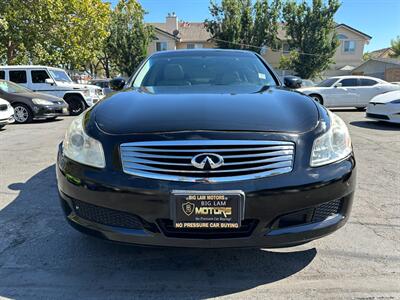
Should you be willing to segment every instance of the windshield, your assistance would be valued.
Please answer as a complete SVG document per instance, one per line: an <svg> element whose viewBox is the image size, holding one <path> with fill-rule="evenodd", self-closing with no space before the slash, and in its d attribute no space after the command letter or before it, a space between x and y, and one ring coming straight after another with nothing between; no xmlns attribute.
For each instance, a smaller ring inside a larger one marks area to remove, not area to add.
<svg viewBox="0 0 400 300"><path fill-rule="evenodd" d="M317 84L316 86L321 87L330 87L339 79L335 78L328 78L330 79L326 79Z"/></svg>
<svg viewBox="0 0 400 300"><path fill-rule="evenodd" d="M277 83L266 66L254 55L247 53L232 52L232 53L223 52L217 53L183 53L171 55L164 55L151 57L143 66L133 82L133 87L144 87L148 88L155 87L185 87L185 90L204 88L207 91L221 91L221 88L226 87L232 88L241 86L259 88L265 86L275 86Z"/></svg>
<svg viewBox="0 0 400 300"><path fill-rule="evenodd" d="M8 93L28 93L32 92L32 91L24 87L14 83L6 81L1 81L0 79L0 90L1 90Z"/></svg>
<svg viewBox="0 0 400 300"><path fill-rule="evenodd" d="M55 81L70 82L72 82L71 78L68 75L65 71L57 70L48 69L51 75Z"/></svg>

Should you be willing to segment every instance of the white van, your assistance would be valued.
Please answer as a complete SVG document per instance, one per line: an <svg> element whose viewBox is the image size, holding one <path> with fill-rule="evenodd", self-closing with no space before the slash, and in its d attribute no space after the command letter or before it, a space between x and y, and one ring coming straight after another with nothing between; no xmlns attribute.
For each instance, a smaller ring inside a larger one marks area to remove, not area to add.
<svg viewBox="0 0 400 300"><path fill-rule="evenodd" d="M24 66L0 66L0 79L8 80L21 85L36 92L45 93L62 98L69 104L69 110L71 115L77 115L103 98L104 96L102 89L96 86L92 85L77 84L73 82L67 73L63 69L44 66L38 66L30 65Z"/></svg>

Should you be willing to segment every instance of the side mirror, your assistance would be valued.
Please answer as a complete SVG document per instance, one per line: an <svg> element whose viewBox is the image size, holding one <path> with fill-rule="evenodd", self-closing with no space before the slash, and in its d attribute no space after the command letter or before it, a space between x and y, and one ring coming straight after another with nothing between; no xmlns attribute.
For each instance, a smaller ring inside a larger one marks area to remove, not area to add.
<svg viewBox="0 0 400 300"><path fill-rule="evenodd" d="M302 83L302 79L298 77L294 76L285 76L284 78L284 82L285 86L289 88L294 89L300 88Z"/></svg>
<svg viewBox="0 0 400 300"><path fill-rule="evenodd" d="M336 83L334 86L335 88L340 87L342 87L342 83L338 82L340 83Z"/></svg>
<svg viewBox="0 0 400 300"><path fill-rule="evenodd" d="M110 81L110 85L111 89L116 90L114 91L119 91L123 89L126 83L125 79L121 78L115 78Z"/></svg>
<svg viewBox="0 0 400 300"><path fill-rule="evenodd" d="M48 84L53 85L55 83L53 79L49 78L47 78L46 80L45 78L45 83Z"/></svg>

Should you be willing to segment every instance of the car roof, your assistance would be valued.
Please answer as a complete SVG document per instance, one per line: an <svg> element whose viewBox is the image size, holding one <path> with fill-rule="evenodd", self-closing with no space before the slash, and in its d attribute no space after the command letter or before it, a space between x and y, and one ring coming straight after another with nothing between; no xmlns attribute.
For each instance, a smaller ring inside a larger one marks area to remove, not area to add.
<svg viewBox="0 0 400 300"><path fill-rule="evenodd" d="M348 75L344 76L334 76L326 79L349 79L353 78L366 79L370 79L375 80L381 82L383 82L383 80L379 78L369 76L359 75Z"/></svg>
<svg viewBox="0 0 400 300"><path fill-rule="evenodd" d="M206 54L204 53L211 54L234 54L251 55L255 55L256 53L252 51L247 50L233 49L223 49L207 48L204 48L200 49L181 49L173 50L159 51L149 55L153 57L158 56L166 56L175 55L186 54L195 53L202 54L200 53Z"/></svg>
<svg viewBox="0 0 400 300"><path fill-rule="evenodd" d="M61 70L65 71L64 69L55 67L39 65L7 65L3 66L0 66L0 69L43 69L47 68Z"/></svg>

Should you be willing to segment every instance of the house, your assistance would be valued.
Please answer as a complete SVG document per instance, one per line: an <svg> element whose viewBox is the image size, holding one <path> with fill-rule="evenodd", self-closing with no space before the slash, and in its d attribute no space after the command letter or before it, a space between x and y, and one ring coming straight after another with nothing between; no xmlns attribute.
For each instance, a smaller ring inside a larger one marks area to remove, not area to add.
<svg viewBox="0 0 400 300"><path fill-rule="evenodd" d="M148 54L158 51L169 50L203 48L214 48L215 46L211 39L211 35L206 30L203 22L180 22L174 12L167 15L165 23L149 23L155 27L155 33L156 39L148 46Z"/></svg>
<svg viewBox="0 0 400 300"><path fill-rule="evenodd" d="M336 24L335 29L337 37L340 43L333 57L334 64L332 64L326 75L332 76L337 75L344 75L348 73L363 62L363 58L364 48L369 42L372 37L360 31L345 24ZM281 49L277 50L270 50L267 48L263 56L272 66L276 68L279 66L279 62L282 55L288 55L290 49L287 40L286 31L282 23L278 30L278 38L281 42Z"/></svg>
<svg viewBox="0 0 400 300"><path fill-rule="evenodd" d="M368 54L370 59L379 58L389 58L395 53L391 47L386 47L388 48L384 48L369 52Z"/></svg>
<svg viewBox="0 0 400 300"><path fill-rule="evenodd" d="M380 78L390 82L400 81L400 60L392 58L371 58L355 68L352 72L353 75L365 75Z"/></svg>
<svg viewBox="0 0 400 300"><path fill-rule="evenodd" d="M156 51L182 49L205 48L212 48L216 47L216 43L212 41L212 37L205 27L203 22L180 22L175 13L167 15L165 23L149 23L155 27L156 39L149 45L148 52L150 54ZM340 44L333 58L335 63L331 66L331 71L332 75L339 75L343 73L347 74L357 66L363 62L362 58L365 46L372 37L360 31L345 24L337 24L335 28ZM289 54L289 50L284 23L278 28L278 38L281 42L281 46L279 50L266 48L262 52L263 57L275 68L278 68L281 56Z"/></svg>

